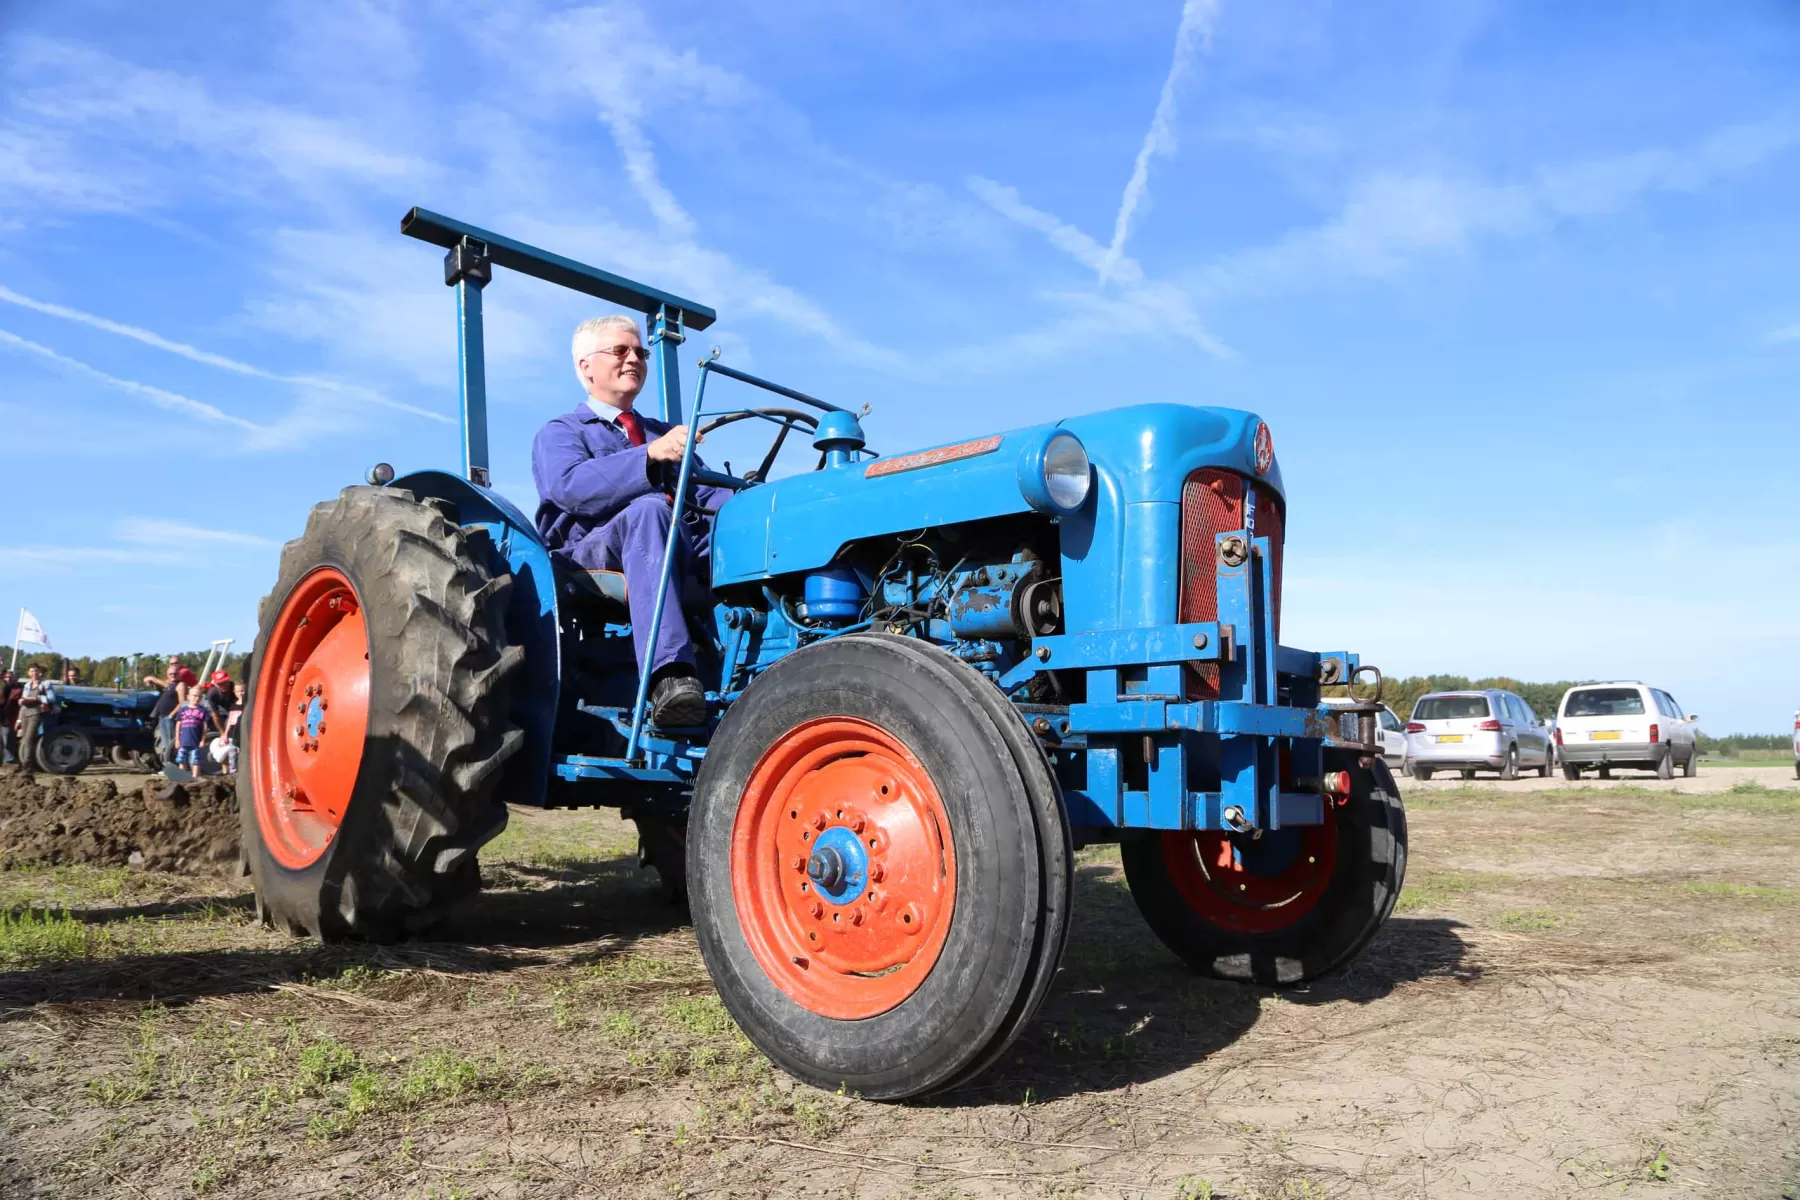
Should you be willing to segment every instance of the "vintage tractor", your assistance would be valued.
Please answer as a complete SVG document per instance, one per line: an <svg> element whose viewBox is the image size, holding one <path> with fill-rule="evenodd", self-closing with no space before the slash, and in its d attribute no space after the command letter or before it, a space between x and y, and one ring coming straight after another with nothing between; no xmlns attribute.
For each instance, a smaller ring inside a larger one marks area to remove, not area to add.
<svg viewBox="0 0 1800 1200"><path fill-rule="evenodd" d="M489 487L480 301L497 265L568 287L648 317L653 385L668 421L683 421L676 355L685 335L714 323L710 308L417 208L401 232L444 247L461 327L463 470L395 474L385 464L313 511L261 607L240 786L243 829L264 918L325 939L404 937L478 889L477 851L507 823L507 804L620 807L639 827L645 861L689 901L702 954L730 1013L770 1059L800 1079L878 1099L911 1096L964 1082L996 1060L1029 1022L1054 978L1069 928L1074 849L1116 840L1134 899L1157 936L1200 973L1271 985L1308 981L1356 955L1389 915L1401 887L1407 839L1400 794L1375 742L1373 701L1353 706L1352 738L1320 689L1380 678L1350 653L1293 650L1277 642L1285 505L1269 428L1251 413L1164 402L1126 407L884 458L867 452L858 414L705 358L688 420L703 432L743 420L769 421L776 449L796 428L811 437L817 469L772 480L769 457L742 477L702 469L690 445L673 492L679 515L696 480L732 490L715 515L708 597L671 587L672 541L652 622L689 619L702 649L709 718L701 728L657 729L646 722L647 673L634 662L622 576L574 569L548 550L528 517ZM718 379L773 393L777 406L714 408Z"/></svg>
<svg viewBox="0 0 1800 1200"><path fill-rule="evenodd" d="M97 753L117 765L152 770L157 763L154 738L154 722L149 715L159 695L156 691L57 685L57 709L44 718L36 751L37 766L53 774L74 775L86 769Z"/></svg>

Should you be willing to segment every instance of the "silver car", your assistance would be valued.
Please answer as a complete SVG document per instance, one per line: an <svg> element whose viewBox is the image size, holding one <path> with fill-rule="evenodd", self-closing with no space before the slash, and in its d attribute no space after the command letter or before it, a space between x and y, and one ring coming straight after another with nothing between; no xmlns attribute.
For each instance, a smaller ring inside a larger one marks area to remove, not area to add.
<svg viewBox="0 0 1800 1200"><path fill-rule="evenodd" d="M1496 771L1503 780L1516 779L1523 768L1531 768L1548 778L1554 765L1555 750L1548 725L1517 694L1497 689L1429 693L1417 701L1406 729L1408 762L1415 777L1426 781L1438 770L1459 770L1464 779L1472 779L1476 771Z"/></svg>

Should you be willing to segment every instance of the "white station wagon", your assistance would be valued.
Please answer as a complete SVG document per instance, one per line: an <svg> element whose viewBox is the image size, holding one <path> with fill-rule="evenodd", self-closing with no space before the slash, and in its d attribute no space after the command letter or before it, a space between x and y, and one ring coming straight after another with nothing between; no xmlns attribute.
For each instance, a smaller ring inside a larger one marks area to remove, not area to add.
<svg viewBox="0 0 1800 1200"><path fill-rule="evenodd" d="M1698 774L1697 716L1684 714L1669 693L1634 680L1577 686L1566 691L1561 701L1555 727L1556 752L1566 779L1579 779L1584 769L1596 769L1601 778L1609 778L1613 767L1652 770L1662 779L1672 778L1678 766L1687 778Z"/></svg>

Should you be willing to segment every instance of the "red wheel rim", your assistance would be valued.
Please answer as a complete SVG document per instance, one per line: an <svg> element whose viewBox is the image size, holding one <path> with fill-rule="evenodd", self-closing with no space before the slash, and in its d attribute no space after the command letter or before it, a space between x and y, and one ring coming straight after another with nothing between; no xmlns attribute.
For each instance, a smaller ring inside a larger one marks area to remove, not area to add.
<svg viewBox="0 0 1800 1200"><path fill-rule="evenodd" d="M349 805L361 763L366 738L370 669L368 639L360 602L347 578L335 569L322 567L305 576L290 594L275 621L260 665L250 769L259 825L265 845L278 864L299 870L317 861L335 837Z"/></svg>
<svg viewBox="0 0 1800 1200"><path fill-rule="evenodd" d="M1178 892L1196 914L1213 925L1245 934L1275 933L1296 923L1314 908L1329 887L1336 861L1335 807L1327 803L1325 824L1265 833L1262 846L1245 836L1212 831L1197 833L1166 833L1162 835L1163 862Z"/></svg>
<svg viewBox="0 0 1800 1200"><path fill-rule="evenodd" d="M785 994L810 1011L832 1019L863 1019L891 1010L912 995L929 975L941 952L953 918L956 864L947 811L927 772L906 747L880 727L850 716L811 720L792 729L765 753L752 772L734 823L730 868L734 899L750 949L763 970Z"/></svg>

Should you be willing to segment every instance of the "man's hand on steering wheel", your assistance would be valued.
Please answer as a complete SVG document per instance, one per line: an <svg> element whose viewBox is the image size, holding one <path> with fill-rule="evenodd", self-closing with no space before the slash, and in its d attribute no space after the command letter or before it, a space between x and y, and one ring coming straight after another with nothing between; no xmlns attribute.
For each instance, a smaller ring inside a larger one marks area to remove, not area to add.
<svg viewBox="0 0 1800 1200"><path fill-rule="evenodd" d="M689 432L687 425L678 425L671 428L665 433L646 444L647 457L653 461L677 463L681 460L688 440Z"/></svg>

